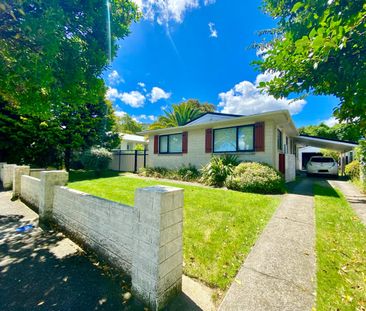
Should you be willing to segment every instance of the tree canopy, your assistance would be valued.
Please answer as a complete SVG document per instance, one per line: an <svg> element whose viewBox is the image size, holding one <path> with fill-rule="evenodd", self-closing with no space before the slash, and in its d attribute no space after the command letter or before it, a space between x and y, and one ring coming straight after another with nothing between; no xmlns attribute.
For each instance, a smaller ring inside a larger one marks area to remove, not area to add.
<svg viewBox="0 0 366 311"><path fill-rule="evenodd" d="M331 127L323 123L319 125L311 125L298 128L300 134L304 134L312 136L316 136L324 138L336 139L349 141L356 142L362 138L360 130L358 125L341 123L335 125Z"/></svg>
<svg viewBox="0 0 366 311"><path fill-rule="evenodd" d="M120 117L117 117L116 124L116 130L121 133L135 134L135 133L143 131L143 124L139 123L133 119L130 115L126 114Z"/></svg>
<svg viewBox="0 0 366 311"><path fill-rule="evenodd" d="M92 103L98 103L105 93L106 89L101 75L109 63L109 44L111 44L111 55L115 56L117 48L116 41L128 35L130 24L140 17L136 6L131 0L110 0L111 22L111 38L109 38L108 31L106 24L107 10L106 2L97 0L82 1L78 0L37 0L13 0L0 2L0 96L7 102L17 106L25 113L34 115L45 114L55 107L67 103L77 104Z"/></svg>
<svg viewBox="0 0 366 311"><path fill-rule="evenodd" d="M40 167L51 166L70 168L70 164L72 161L73 153L87 149L93 146L105 147L109 149L114 148L119 145L119 137L114 131L115 120L114 111L110 102L106 101L101 101L95 104L89 103L82 105L65 104L54 110L52 116L46 118L38 116L22 114L19 109L0 99L0 160L21 164L29 164Z"/></svg>
<svg viewBox="0 0 366 311"><path fill-rule="evenodd" d="M171 127L181 126L194 119L206 112L213 112L215 109L215 105L208 103L201 103L195 99L190 99L186 101L179 104L173 104L171 109L163 112L165 115L159 117L157 121L151 124L150 129L155 129Z"/></svg>
<svg viewBox="0 0 366 311"><path fill-rule="evenodd" d="M260 87L265 87L268 92L276 97L287 96L293 92L302 95L310 93L328 95L333 95L340 99L340 104L335 111L335 115L341 120L359 123L364 132L366 128L366 35L366 6L365 1L361 0L346 1L342 0L321 0L317 1L309 0L264 0L264 11L278 20L277 28L271 31L272 35L271 41L261 46L265 53L264 58L256 63L263 72L268 70L277 73L276 77L270 81L261 83Z"/></svg>

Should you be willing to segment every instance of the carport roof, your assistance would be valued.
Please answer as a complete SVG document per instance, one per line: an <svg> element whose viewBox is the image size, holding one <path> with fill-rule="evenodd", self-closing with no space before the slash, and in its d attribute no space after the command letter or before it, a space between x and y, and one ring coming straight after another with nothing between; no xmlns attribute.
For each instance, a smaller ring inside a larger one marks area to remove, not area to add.
<svg viewBox="0 0 366 311"><path fill-rule="evenodd" d="M313 136L302 134L294 138L296 143L301 145L319 147L319 148L335 150L341 152L346 152L350 151L355 148L358 144L354 142L341 140L332 139Z"/></svg>

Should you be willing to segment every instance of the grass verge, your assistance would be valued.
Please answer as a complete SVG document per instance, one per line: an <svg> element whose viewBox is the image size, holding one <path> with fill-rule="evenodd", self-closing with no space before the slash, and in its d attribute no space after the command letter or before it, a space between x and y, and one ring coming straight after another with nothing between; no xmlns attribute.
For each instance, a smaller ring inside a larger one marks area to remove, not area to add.
<svg viewBox="0 0 366 311"><path fill-rule="evenodd" d="M314 185L315 201L316 223L317 277L317 310L365 310L366 304L366 229L347 202L341 192L332 188Z"/></svg>
<svg viewBox="0 0 366 311"><path fill-rule="evenodd" d="M229 190L215 189L169 182L165 182L122 176L80 181L82 176L78 175L77 181L68 183L68 187L111 200L126 204L133 205L135 189L159 184L184 188L184 274L199 279L210 286L225 290L232 281L241 265L261 232L271 217L279 203L280 199L265 195L244 193ZM71 175L71 180L75 180Z"/></svg>

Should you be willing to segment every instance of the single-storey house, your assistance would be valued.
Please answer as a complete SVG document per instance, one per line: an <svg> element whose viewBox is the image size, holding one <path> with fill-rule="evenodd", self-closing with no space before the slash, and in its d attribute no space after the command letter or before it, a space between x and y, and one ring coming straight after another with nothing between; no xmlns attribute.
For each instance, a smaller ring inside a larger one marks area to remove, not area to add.
<svg viewBox="0 0 366 311"><path fill-rule="evenodd" d="M199 168L208 163L213 155L232 154L237 155L240 161L248 161L265 162L282 172L286 177L287 181L293 180L295 176L295 160L296 146L293 138L298 136L298 132L287 109L276 111L245 116L212 112L206 113L182 126L145 131L140 134L149 136L149 154L147 166L158 167L174 168L190 164Z"/></svg>
<svg viewBox="0 0 366 311"><path fill-rule="evenodd" d="M143 145L145 150L146 149L148 142L145 138L144 136L133 134L120 133L119 136L121 140L120 150L135 150L136 146L139 145Z"/></svg>

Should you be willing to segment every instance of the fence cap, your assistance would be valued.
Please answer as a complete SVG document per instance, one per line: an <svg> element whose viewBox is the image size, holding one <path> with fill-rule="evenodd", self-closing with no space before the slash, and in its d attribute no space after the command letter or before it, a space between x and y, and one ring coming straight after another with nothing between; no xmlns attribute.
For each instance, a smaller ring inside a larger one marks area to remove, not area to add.
<svg viewBox="0 0 366 311"><path fill-rule="evenodd" d="M176 192L183 192L184 189L176 187L166 186L162 185L158 185L156 186L152 186L143 188L139 188L136 190L151 192L163 193Z"/></svg>

